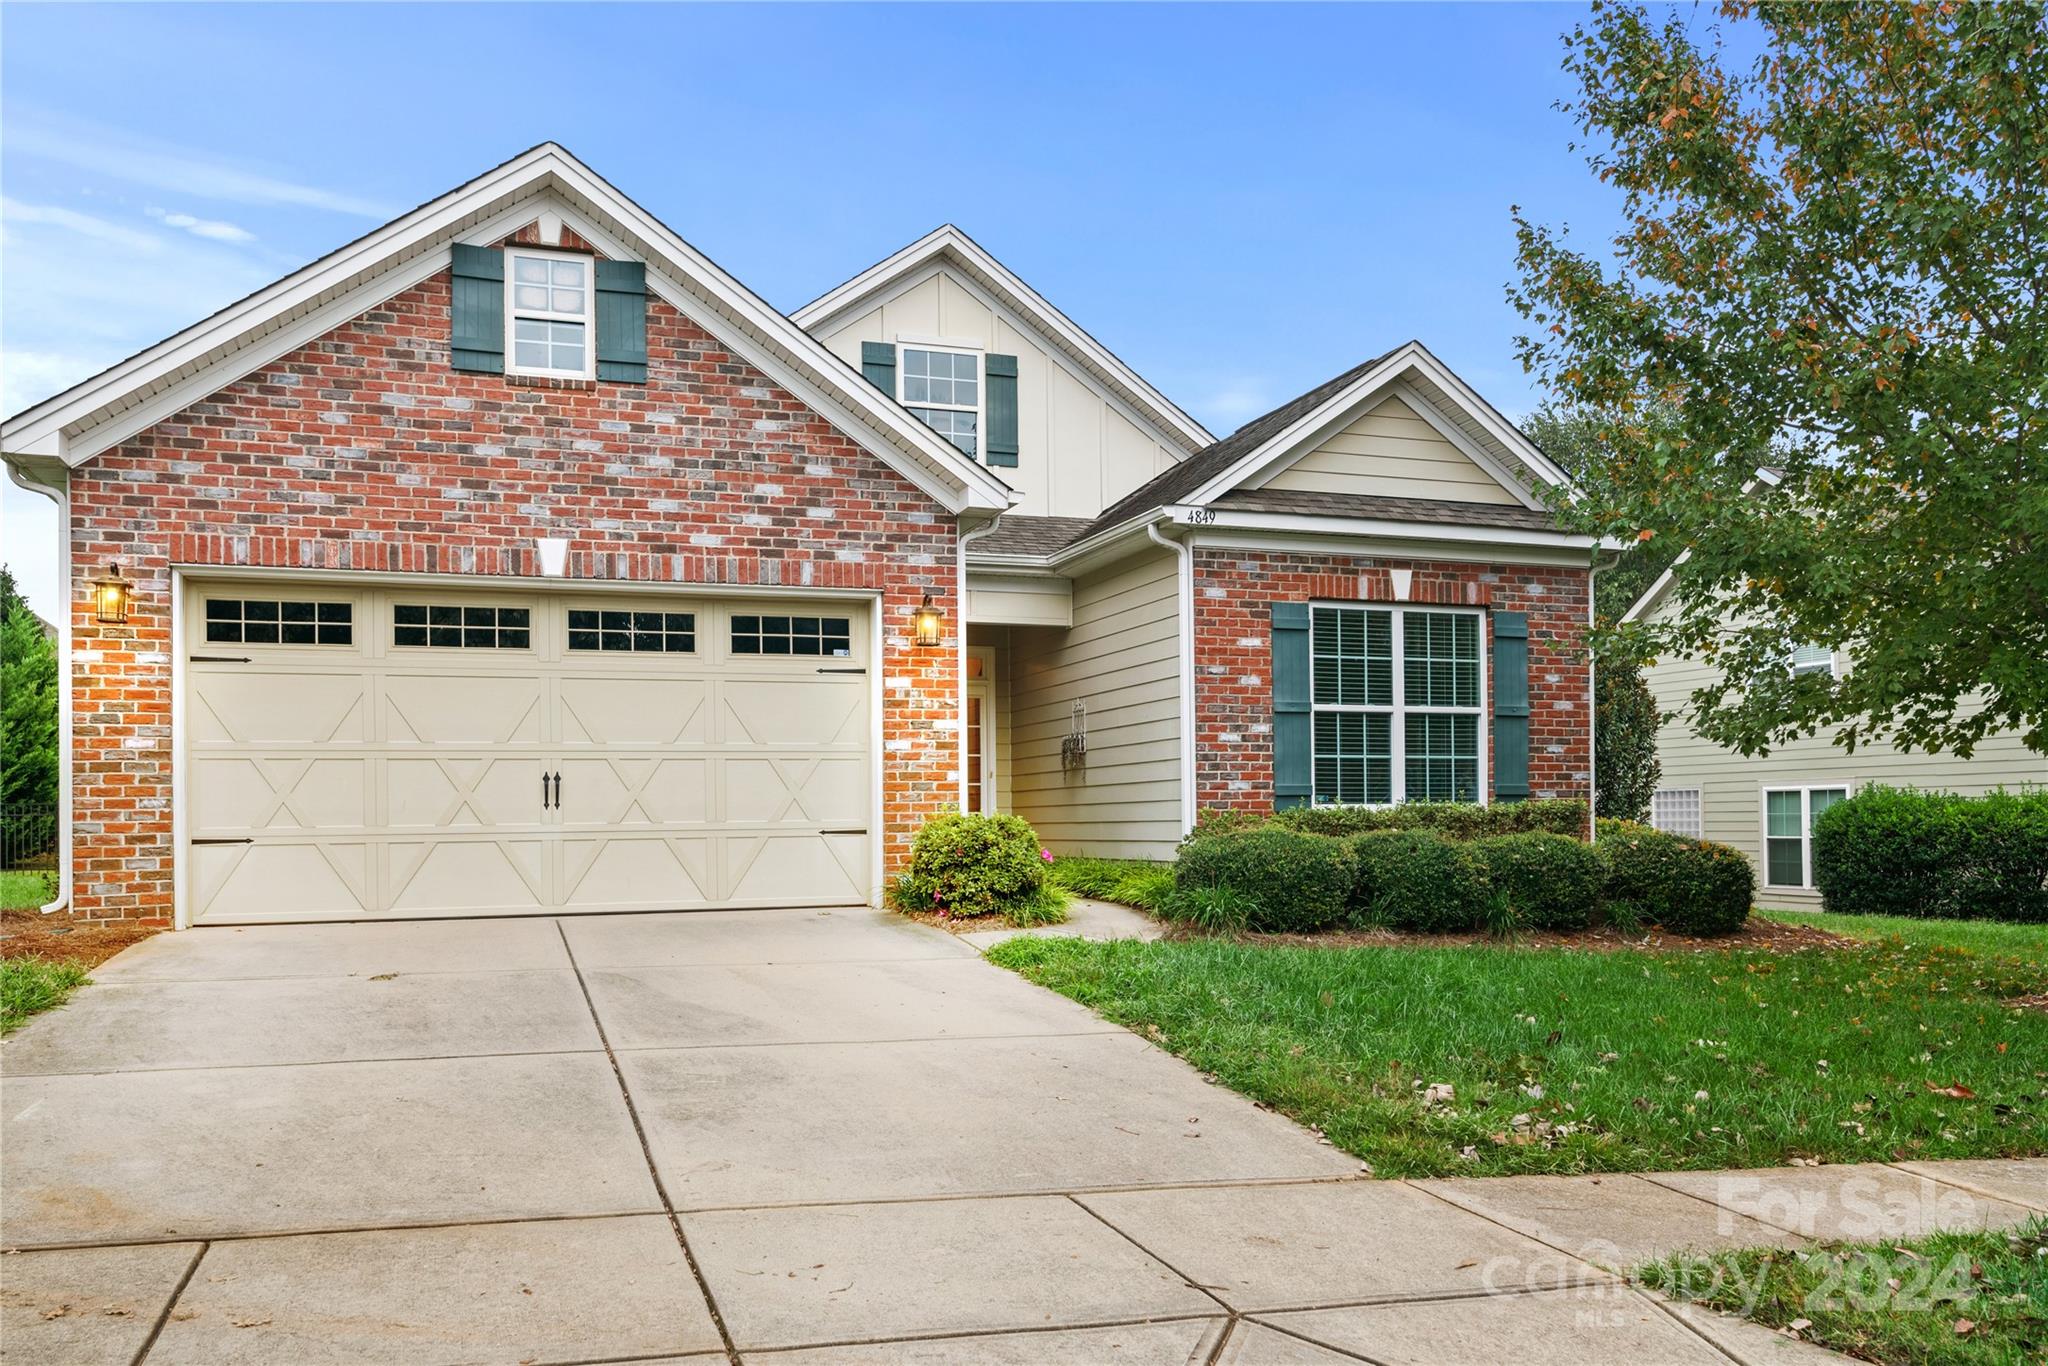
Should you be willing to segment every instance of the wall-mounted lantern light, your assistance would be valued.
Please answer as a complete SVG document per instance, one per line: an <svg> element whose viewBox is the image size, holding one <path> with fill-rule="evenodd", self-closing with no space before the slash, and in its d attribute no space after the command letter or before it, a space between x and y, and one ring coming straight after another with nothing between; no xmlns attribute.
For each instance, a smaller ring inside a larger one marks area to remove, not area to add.
<svg viewBox="0 0 2048 1366"><path fill-rule="evenodd" d="M913 642L920 647L932 647L941 643L943 627L943 612L933 604L930 594L926 593L920 606L913 616Z"/></svg>
<svg viewBox="0 0 2048 1366"><path fill-rule="evenodd" d="M95 621L104 625L124 625L127 621L134 583L123 576L118 562L112 562L106 574L91 581Z"/></svg>

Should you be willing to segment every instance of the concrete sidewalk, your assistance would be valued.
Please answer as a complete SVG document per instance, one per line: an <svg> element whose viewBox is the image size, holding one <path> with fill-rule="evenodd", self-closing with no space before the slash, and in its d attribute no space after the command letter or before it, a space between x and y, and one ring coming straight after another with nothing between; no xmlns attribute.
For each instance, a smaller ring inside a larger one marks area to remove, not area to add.
<svg viewBox="0 0 2048 1366"><path fill-rule="evenodd" d="M1665 1250L2007 1223L2048 1208L2048 1163L1960 1163L1672 1176L1401 1182L1363 1180L1356 1161L1075 1004L984 963L964 941L872 912L797 911L203 930L154 938L106 964L74 1002L0 1044L5 1157L0 1212L0 1351L7 1363L715 1360L849 1362L1759 1362L1814 1354L1764 1331L1660 1305L1611 1273Z"/></svg>

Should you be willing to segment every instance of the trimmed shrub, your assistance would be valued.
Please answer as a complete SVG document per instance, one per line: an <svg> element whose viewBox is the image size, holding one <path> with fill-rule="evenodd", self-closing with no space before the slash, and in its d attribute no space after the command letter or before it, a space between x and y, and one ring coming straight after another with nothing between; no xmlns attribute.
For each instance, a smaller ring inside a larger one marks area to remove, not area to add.
<svg viewBox="0 0 2048 1366"><path fill-rule="evenodd" d="M1583 840L1589 811L1584 801L1575 799L1545 799L1489 804L1445 802L1409 802L1388 806L1303 806L1277 812L1271 821L1287 828L1331 836L1347 836L1382 830L1431 829L1459 841L1541 830Z"/></svg>
<svg viewBox="0 0 2048 1366"><path fill-rule="evenodd" d="M1161 912L1174 887L1173 865L1146 861L1071 857L1062 857L1053 861L1047 872L1048 881L1053 885L1078 895Z"/></svg>
<svg viewBox="0 0 2048 1366"><path fill-rule="evenodd" d="M1470 846L1430 829L1368 832L1345 841L1355 860L1357 870L1350 901L1350 922L1356 926L1380 926L1426 932L1457 932L1478 929L1486 915L1490 891L1485 865Z"/></svg>
<svg viewBox="0 0 2048 1366"><path fill-rule="evenodd" d="M926 822L914 840L909 868L896 883L895 897L899 910L940 911L964 918L998 913L1017 924L1053 923L1064 918L1064 897L1046 882L1046 859L1033 826L1015 815L951 814Z"/></svg>
<svg viewBox="0 0 2048 1366"><path fill-rule="evenodd" d="M1274 822L1271 812L1253 812L1232 808L1207 807L1199 810L1196 822L1188 838L1196 838L1219 834L1235 833L1263 827Z"/></svg>
<svg viewBox="0 0 2048 1366"><path fill-rule="evenodd" d="M1702 936L1728 934L1740 929L1749 915L1756 878L1748 858L1731 846L1680 837L1630 822L1601 820L1595 848L1607 863L1606 899L1629 907L1622 916L1657 925L1669 932Z"/></svg>
<svg viewBox="0 0 2048 1366"><path fill-rule="evenodd" d="M1470 846L1485 867L1493 889L1507 898L1520 925L1533 929L1576 930L1590 926L1601 902L1607 877L1607 863L1593 847L1566 836L1537 831L1480 839Z"/></svg>
<svg viewBox="0 0 2048 1366"><path fill-rule="evenodd" d="M1872 786L1827 808L1813 823L1813 872L1826 909L1844 913L1933 918L1985 918L2030 923L2048 923L2048 792L1996 793L1979 797Z"/></svg>
<svg viewBox="0 0 2048 1366"><path fill-rule="evenodd" d="M1346 843L1274 827L1191 838L1183 842L1174 874L1176 894L1223 886L1248 900L1249 929L1277 932L1310 932L1342 922L1353 888L1355 864Z"/></svg>

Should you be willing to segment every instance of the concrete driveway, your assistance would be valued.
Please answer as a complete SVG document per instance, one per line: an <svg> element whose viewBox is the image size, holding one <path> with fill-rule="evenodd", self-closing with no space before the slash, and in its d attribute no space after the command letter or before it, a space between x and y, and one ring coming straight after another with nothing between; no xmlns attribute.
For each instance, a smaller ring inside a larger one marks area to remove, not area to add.
<svg viewBox="0 0 2048 1366"><path fill-rule="evenodd" d="M98 984L0 1046L5 1121L0 1280L6 1362L568 1362L728 1357L779 1363L1521 1361L1730 1361L1723 1347L1597 1269L1593 1258L1457 1191L1360 1179L1357 1161L1201 1077L1147 1042L984 962L960 940L874 913L801 911L194 930L141 943L94 973ZM1712 1241L1711 1204L1660 1193L1680 1208L1648 1220L1652 1242L1696 1227ZM1788 1242L1783 1232L1741 1219L1719 1237Z"/></svg>

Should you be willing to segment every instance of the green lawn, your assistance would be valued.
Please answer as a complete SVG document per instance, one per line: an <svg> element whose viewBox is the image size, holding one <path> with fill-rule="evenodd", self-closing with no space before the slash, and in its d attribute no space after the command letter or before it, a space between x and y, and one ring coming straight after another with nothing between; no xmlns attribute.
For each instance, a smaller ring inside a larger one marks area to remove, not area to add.
<svg viewBox="0 0 2048 1366"><path fill-rule="evenodd" d="M33 1015L60 1005L80 986L88 980L86 967L74 962L53 962L36 958L0 958L0 1034L11 1032Z"/></svg>
<svg viewBox="0 0 2048 1366"><path fill-rule="evenodd" d="M1742 1314L1778 1330L1805 1321L1797 1330L1802 1339L1873 1361L2011 1366L2048 1361L2048 1220L2039 1219L2013 1231L1946 1234L1883 1244L1830 1244L1800 1251L1755 1249L1670 1259L1639 1270L1643 1282L1676 1295Z"/></svg>
<svg viewBox="0 0 2048 1366"><path fill-rule="evenodd" d="M1896 937L1913 946L1936 945L1967 949L1982 953L2010 955L2048 964L2048 924L2028 925L1991 921L1927 920L1904 917L1851 915L1760 908L1755 914L1783 923L1811 926L1840 935L1873 941Z"/></svg>
<svg viewBox="0 0 2048 1366"><path fill-rule="evenodd" d="M2048 1153L2048 1014L2013 1008L2003 998L2043 988L2038 965L1893 944L1789 954L1596 952L1518 948L1292 948L1217 940L1092 943L1066 938L1011 940L988 957L1147 1035L1231 1087L1317 1128L1385 1176L1674 1169L1777 1165L1799 1155L1842 1161Z"/></svg>
<svg viewBox="0 0 2048 1366"><path fill-rule="evenodd" d="M19 909L40 907L51 899L49 876L38 872L0 871L0 909Z"/></svg>

